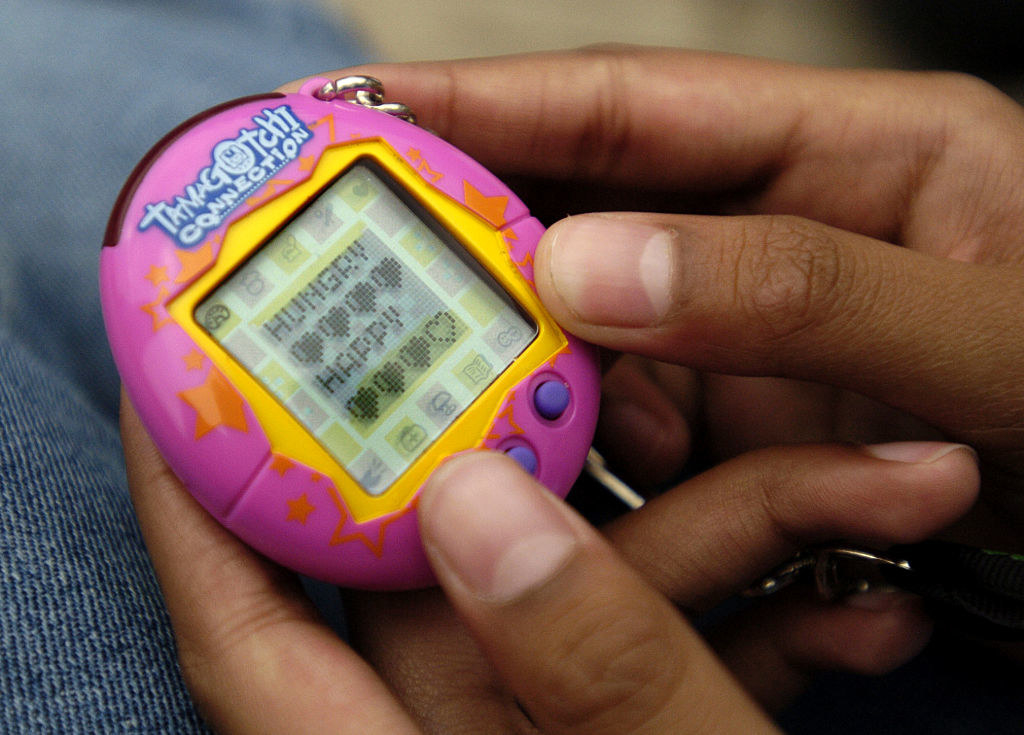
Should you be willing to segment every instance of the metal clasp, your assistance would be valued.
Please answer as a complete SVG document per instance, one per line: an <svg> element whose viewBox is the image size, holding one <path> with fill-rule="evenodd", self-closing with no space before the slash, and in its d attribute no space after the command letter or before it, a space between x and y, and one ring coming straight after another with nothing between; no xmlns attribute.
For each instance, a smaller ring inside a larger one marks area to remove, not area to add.
<svg viewBox="0 0 1024 735"><path fill-rule="evenodd" d="M874 590L900 586L900 581L912 572L910 563L903 559L886 557L879 553L846 546L834 546L814 549L803 552L779 567L746 590L745 595L751 597L770 595L798 581L813 579L818 595L825 600L833 600Z"/></svg>
<svg viewBox="0 0 1024 735"><path fill-rule="evenodd" d="M316 98L326 102L341 100L383 112L413 124L417 123L416 116L408 106L400 103L385 102L383 85L381 81L373 77L353 75L326 82L320 89L313 92Z"/></svg>

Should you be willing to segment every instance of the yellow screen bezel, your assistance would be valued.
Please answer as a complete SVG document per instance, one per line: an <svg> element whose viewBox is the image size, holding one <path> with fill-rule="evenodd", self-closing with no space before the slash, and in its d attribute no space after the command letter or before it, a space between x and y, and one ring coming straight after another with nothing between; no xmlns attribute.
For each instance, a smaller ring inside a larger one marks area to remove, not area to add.
<svg viewBox="0 0 1024 735"><path fill-rule="evenodd" d="M509 391L565 347L568 340L543 307L536 294L509 257L502 231L431 185L382 139L366 139L325 148L310 177L246 214L227 228L216 262L168 305L168 312L244 397L270 442L272 452L302 464L331 479L347 509L358 523L400 510L411 501L419 487L444 458L459 451L481 445ZM538 334L525 350L481 394L382 494L374 496L364 491L342 465L296 420L289 410L202 328L193 317L197 306L250 257L359 159L371 159L430 214L498 283L537 326Z"/></svg>

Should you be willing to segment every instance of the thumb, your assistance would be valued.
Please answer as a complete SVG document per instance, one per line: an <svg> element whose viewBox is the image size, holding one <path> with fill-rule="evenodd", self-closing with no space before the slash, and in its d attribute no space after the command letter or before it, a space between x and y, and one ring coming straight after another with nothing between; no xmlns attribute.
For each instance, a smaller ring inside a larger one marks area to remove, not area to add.
<svg viewBox="0 0 1024 735"><path fill-rule="evenodd" d="M584 734L650 732L766 732L775 730L672 605L637 575L589 525L547 492L506 456L479 452L458 456L441 467L425 485L419 511L423 543L448 597L515 696L542 732Z"/></svg>
<svg viewBox="0 0 1024 735"><path fill-rule="evenodd" d="M1018 306L1024 275L1014 270L940 259L800 218L788 216L705 217L640 214L592 214L569 218L554 225L541 240L536 262L536 282L545 303L564 327L590 342L712 372L797 378L850 389L907 411L962 438L995 449L1016 450L1024 412L1024 394L1017 390L1024 376L1024 314Z"/></svg>

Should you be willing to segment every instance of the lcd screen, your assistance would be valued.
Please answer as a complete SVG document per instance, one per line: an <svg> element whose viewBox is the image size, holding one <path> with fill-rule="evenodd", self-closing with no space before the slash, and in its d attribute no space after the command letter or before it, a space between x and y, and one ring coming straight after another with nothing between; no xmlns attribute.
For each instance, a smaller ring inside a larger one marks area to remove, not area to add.
<svg viewBox="0 0 1024 735"><path fill-rule="evenodd" d="M381 495L525 349L537 334L537 327L457 241L378 166L365 158L348 169L198 305L194 317L209 335L275 395L368 494Z"/></svg>

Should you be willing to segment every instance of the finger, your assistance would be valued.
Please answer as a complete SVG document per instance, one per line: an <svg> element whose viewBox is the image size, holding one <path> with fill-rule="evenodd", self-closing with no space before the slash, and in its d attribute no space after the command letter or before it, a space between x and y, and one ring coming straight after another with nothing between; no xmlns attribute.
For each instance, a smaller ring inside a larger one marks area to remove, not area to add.
<svg viewBox="0 0 1024 735"><path fill-rule="evenodd" d="M837 539L882 548L898 541L914 542L949 524L969 507L977 492L977 468L970 450L940 443L900 443L859 449L848 447L791 447L758 451L724 464L688 482L606 528L607 535L621 553L658 588L687 609L706 610L805 546ZM759 604L737 620L732 620L713 638L725 663L763 706L777 710L795 696L816 669L882 673L909 660L925 643L932 629L919 604L909 604L902 595L868 594L839 605L814 604L801 596Z"/></svg>
<svg viewBox="0 0 1024 735"><path fill-rule="evenodd" d="M453 613L441 591L435 588L410 592L351 592L345 595L345 614L351 643L389 685L424 730L429 733L529 733L535 730L459 619Z"/></svg>
<svg viewBox="0 0 1024 735"><path fill-rule="evenodd" d="M911 415L849 391L844 391L824 384L769 377L739 377L705 373L701 376L702 396L706 408L701 417L704 442L714 449L714 458L720 461L754 449L783 444L820 443L850 443L861 444L911 440L943 440L943 433ZM771 419L751 421L752 412Z"/></svg>
<svg viewBox="0 0 1024 735"><path fill-rule="evenodd" d="M968 442L996 451L1016 449L1024 426L1024 398L1017 389L1024 373L1024 314L1016 304L1024 283L1024 273L936 258L794 217L710 217L624 214L578 216L554 225L540 242L535 269L538 290L556 318L571 332L598 344L714 372L805 379L855 391L912 413Z"/></svg>
<svg viewBox="0 0 1024 735"><path fill-rule="evenodd" d="M941 200L985 183L989 175L976 162L997 159L1006 181L1019 180L1022 156L998 150L1009 139L1021 139L1022 126L1017 105L980 82L963 76L823 69L735 56L664 49L608 47L566 52L420 64L372 65L327 74L368 73L384 80L389 98L411 104L423 123L501 174L526 174L561 180L586 181L658 191L734 192L749 211L794 213L891 240L905 223L916 191L927 181L949 184L934 195ZM912 228L931 237L962 230L963 222L944 205L932 207L932 217L914 220ZM985 217L1010 222L1005 196L996 203L980 205Z"/></svg>
<svg viewBox="0 0 1024 735"><path fill-rule="evenodd" d="M619 48L413 64L370 65L326 74L366 73L384 81L388 97L411 105L422 123L492 168L508 173L622 182L649 180L651 173L666 178L660 183L678 187L686 179L708 183L745 181L758 170L765 154L775 158L796 111L769 104L770 94L765 85L775 72L785 77L786 65L776 64L757 87L753 79L742 81L753 65L738 57L718 56L723 83L705 78L695 85L692 76L707 65L703 55L654 50ZM715 132L721 143L717 151L703 154L678 145L663 134L680 123L678 111L685 110L692 116L688 129L678 130L681 138L711 126L745 128L757 107L774 112L758 138ZM711 159L724 156L738 170L727 176ZM644 105L620 104L639 95L644 97ZM670 165L650 169L655 156ZM298 82L281 87L288 92L299 88ZM739 89L727 89L732 82L740 85Z"/></svg>
<svg viewBox="0 0 1024 735"><path fill-rule="evenodd" d="M130 487L139 522L171 616L185 680L204 715L219 732L299 733L320 730L344 733L415 733L411 721L373 671L323 625L293 578L254 553L224 529L194 501L160 457L127 399L122 401L122 433Z"/></svg>
<svg viewBox="0 0 1024 735"><path fill-rule="evenodd" d="M453 459L436 472L423 491L419 511L424 542L438 576L455 607L484 650L542 732L575 734L690 731L761 732L772 728L668 602L622 563L595 531L531 479L506 456L472 452Z"/></svg>
<svg viewBox="0 0 1024 735"><path fill-rule="evenodd" d="M692 371L627 355L620 358L602 379L600 414L595 441L608 461L621 472L622 479L639 489L657 487L677 477L689 456L691 445L691 423L696 413L697 377Z"/></svg>
<svg viewBox="0 0 1024 735"><path fill-rule="evenodd" d="M805 547L838 539L882 548L895 543L911 543L932 535L964 514L974 502L979 483L976 459L970 448L941 443L917 442L864 447L802 446L759 450L722 464L650 501L646 506L615 521L603 530L618 552L669 598L688 608L706 610Z"/></svg>
<svg viewBox="0 0 1024 735"><path fill-rule="evenodd" d="M709 639L716 652L749 693L768 711L779 711L793 702L817 672L839 670L869 676L882 676L914 658L928 642L934 626L925 613L920 600L899 592L880 591L855 596L839 604L825 604L801 594L784 595L736 615L709 633Z"/></svg>

